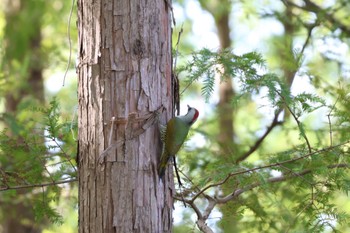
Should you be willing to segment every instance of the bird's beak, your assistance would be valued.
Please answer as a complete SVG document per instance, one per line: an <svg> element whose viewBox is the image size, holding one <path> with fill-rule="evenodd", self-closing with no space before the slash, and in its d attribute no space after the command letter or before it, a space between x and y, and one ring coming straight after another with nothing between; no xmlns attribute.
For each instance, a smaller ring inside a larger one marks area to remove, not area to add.
<svg viewBox="0 0 350 233"><path fill-rule="evenodd" d="M188 105L187 104L188 110L189 111L191 107Z"/></svg>

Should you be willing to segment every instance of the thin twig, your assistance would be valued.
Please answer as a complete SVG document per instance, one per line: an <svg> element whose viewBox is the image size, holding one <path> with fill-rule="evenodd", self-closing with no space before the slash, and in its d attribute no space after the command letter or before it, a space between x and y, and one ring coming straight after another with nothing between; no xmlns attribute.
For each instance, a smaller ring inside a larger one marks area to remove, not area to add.
<svg viewBox="0 0 350 233"><path fill-rule="evenodd" d="M333 144L332 129L331 119L330 119L332 112L334 109L339 99L339 95L335 102L327 116L329 125L330 142L330 146L334 145Z"/></svg>
<svg viewBox="0 0 350 233"><path fill-rule="evenodd" d="M302 128L302 124L299 120L297 116L295 114L291 109L285 100L285 99L281 93L277 91L277 94L281 97L284 102L286 107L291 114L294 119L296 122L298 126L300 132L302 130L305 132L301 132L301 135L304 139L307 145L309 152L310 154L312 151L311 145L310 143L307 136L305 131Z"/></svg>
<svg viewBox="0 0 350 233"><path fill-rule="evenodd" d="M72 0L71 8L70 11L68 19L67 34L69 46L69 56L67 66L64 74L63 83L62 87L63 86L65 85L65 81L71 62L72 50L72 46L70 30L71 21L73 10L75 4L75 0Z"/></svg>
<svg viewBox="0 0 350 233"><path fill-rule="evenodd" d="M76 141L78 140L76 139L75 134L73 128L74 122L77 116L78 107L75 107L74 112L72 118L71 124L70 125L70 129L72 136L73 140Z"/></svg>
<svg viewBox="0 0 350 233"><path fill-rule="evenodd" d="M297 116L295 114L286 103L286 106L289 111L293 117L297 124L299 128L299 130L303 130L304 131L302 128L302 124L299 120ZM311 145L306 134L306 132L302 132L301 135L304 139L306 142L309 152L310 154L312 151Z"/></svg>
<svg viewBox="0 0 350 233"><path fill-rule="evenodd" d="M172 72L173 88L174 97L173 99L173 103L178 115L180 114L180 83L178 78L178 74L176 73L177 61L178 56L179 52L179 46L181 35L183 32L183 26L182 24L179 34L178 32L178 37L176 45L176 52L174 60L174 64L172 68Z"/></svg>
<svg viewBox="0 0 350 233"><path fill-rule="evenodd" d="M307 27L308 33L305 41L299 54L298 55L297 60L297 64L299 65L302 58L305 50L307 46L308 45L311 38L313 29L318 25L318 22L315 23L310 25L306 25L309 27Z"/></svg>
<svg viewBox="0 0 350 233"><path fill-rule="evenodd" d="M280 167L295 175L295 176L300 178L307 183L312 187L313 187L313 184L311 183L302 176L299 174L295 172L291 169L281 164L280 163Z"/></svg>
<svg viewBox="0 0 350 233"><path fill-rule="evenodd" d="M183 23L180 30L180 32L179 30L176 46L176 52L174 60L174 64L173 68L174 74L176 69L177 64L177 60L179 52L178 53L179 49L179 45L181 36L183 32Z"/></svg>
<svg viewBox="0 0 350 233"><path fill-rule="evenodd" d="M176 162L176 157L175 156L171 156L173 157L173 161L175 169L175 172L177 177L178 183L180 188L183 187L179 174Z"/></svg>
<svg viewBox="0 0 350 233"><path fill-rule="evenodd" d="M65 157L66 158L68 162L71 166L75 172L76 174L77 172L76 166L74 166L74 164L70 161L74 158L70 158L69 156L62 147L57 141L54 137L52 138L51 139L62 152Z"/></svg>
<svg viewBox="0 0 350 233"><path fill-rule="evenodd" d="M179 188L180 188L180 192L181 194L181 189L183 186L181 182L180 176L179 175L177 166L176 162L176 158L175 156L171 156L173 157L173 161L176 174L178 182ZM184 205L184 207L187 207L183 195L180 194L181 199Z"/></svg>
<svg viewBox="0 0 350 233"><path fill-rule="evenodd" d="M0 188L0 192L3 191L14 190L25 189L39 187L52 186L60 184L70 183L78 181L78 179L76 178L72 178L74 179L62 180L48 183L30 184L25 185L11 186L4 187Z"/></svg>
<svg viewBox="0 0 350 233"><path fill-rule="evenodd" d="M278 121L278 118L280 114L282 111L282 109L281 109L276 112L273 120L269 127L268 126L264 134L256 141L254 145L250 147L250 149L237 159L236 160L236 164L244 160L248 157L259 148L259 147L264 140L276 126L282 124L282 122Z"/></svg>

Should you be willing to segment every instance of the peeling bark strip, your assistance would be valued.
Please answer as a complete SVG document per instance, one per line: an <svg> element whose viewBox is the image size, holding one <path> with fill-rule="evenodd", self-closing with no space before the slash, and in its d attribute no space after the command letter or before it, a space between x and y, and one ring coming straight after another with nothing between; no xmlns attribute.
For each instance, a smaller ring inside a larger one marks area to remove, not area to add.
<svg viewBox="0 0 350 233"><path fill-rule="evenodd" d="M163 106L167 113L160 116L163 123L172 116L171 48L170 9L163 0L78 0L79 58L78 72L79 78L78 92L79 104L79 233L144 232L156 233L172 231L173 183L168 181L160 185L157 173L157 163L161 150L157 123L146 124L136 120L146 114L151 114ZM104 169L100 169L99 156L107 151L108 155L102 156ZM124 123L115 124L112 119L126 119ZM169 172L168 179L173 178Z"/></svg>

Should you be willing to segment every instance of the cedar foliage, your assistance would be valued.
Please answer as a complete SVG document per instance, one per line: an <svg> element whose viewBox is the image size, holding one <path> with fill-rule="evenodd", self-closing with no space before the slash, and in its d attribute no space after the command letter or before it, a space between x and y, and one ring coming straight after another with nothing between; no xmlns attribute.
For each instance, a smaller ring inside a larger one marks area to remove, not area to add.
<svg viewBox="0 0 350 233"><path fill-rule="evenodd" d="M340 75L336 78L340 84L329 83L319 75L306 74L318 90L314 93L305 92L293 95L281 76L269 71L261 54L254 52L238 55L229 50L217 52L206 49L195 52L188 63L178 70L187 74L186 86L198 82L201 86L201 93L208 102L214 93L216 75L223 82L229 77L233 77L239 88L239 94L232 102L237 108L247 110L246 106L255 98L267 99L272 113L267 123L260 114L256 114L255 121L261 123L257 130L241 135L237 154L228 155L235 158L236 163L220 163L216 157L218 152L216 142L210 131L215 131L215 116L203 117L196 126L195 133L205 136L206 145L187 152L186 159L181 157L183 171L189 178L184 189L178 191L177 198L186 202L193 210L198 220L203 220L206 224L215 206L224 204L230 201L236 203L231 215L242 223L241 230L248 232L323 232L327 231L339 232L339 228L348 225L349 216L335 205L334 200L340 193L348 195L350 187L350 179L348 174L349 158L349 117L350 99L348 94L349 86L348 80ZM76 152L76 145L70 132L76 128L76 124L62 119L57 100L53 100L48 107L21 106L29 113L13 117L5 113L1 114L1 119L8 123L16 134L9 137L7 129L2 129L0 135L0 181L1 201L9 201L17 198L33 206L37 219L47 217L54 222L61 222L62 218L50 205L51 200L56 202L62 191L58 183L76 180L76 165L74 160ZM338 1L336 6L331 12L326 9L320 10L315 25L305 25L315 27L322 23L330 25L331 37L348 38L349 31L345 17L332 19L332 13L344 9L348 1ZM324 61L343 67L345 63L337 58L329 51L321 56ZM271 137L269 141L283 144L279 150L270 152L269 145L264 144L266 135ZM220 192L220 185L232 180L232 193L224 195ZM311 126L316 114L325 116L322 127ZM33 195L19 198L18 189L28 188L33 190ZM304 4L304 8L315 13L315 6ZM291 115L290 119L284 121L283 116L288 111ZM34 128L40 133L38 137L27 127ZM293 64L293 69L300 69L301 63ZM290 57L300 57L297 51ZM40 134L45 131L45 143ZM3 167L2 164L11 164L11 167ZM332 33L340 28L340 34ZM6 74L0 72L3 81ZM18 144L18 138L24 139Z"/></svg>
<svg viewBox="0 0 350 233"><path fill-rule="evenodd" d="M67 121L62 118L58 101L54 98L47 107L29 106L22 110L26 117L22 119L18 116L6 116L10 125L12 134L9 136L9 129L5 128L0 133L0 188L1 196L4 201L10 201L14 198L20 198L22 202L33 207L33 213L36 217L37 221L44 219L49 220L54 223L62 223L62 216L53 208L51 204L58 201L64 187L58 184L76 182L76 165L75 161L76 149L76 145L73 138L73 134L76 134L76 122ZM25 196L20 195L22 189L33 190ZM42 136L44 133L44 141Z"/></svg>
<svg viewBox="0 0 350 233"><path fill-rule="evenodd" d="M266 108L274 114L268 118L271 123L259 129L259 133L249 132L250 143L237 143L242 146L237 154L226 155L234 158L235 163L228 162L224 164L218 159L219 153L215 138L211 137L215 123L215 118L211 122L211 117L204 116L196 131L204 136L206 143L205 148L193 148L191 153L186 156L183 168L190 171L186 188L178 193L178 199L184 201L194 209L198 219L207 222L215 206L231 202L236 202L236 209L232 209L231 217L244 223L244 230L248 232L281 232L286 227L288 231L323 232L330 228L336 233L338 226L348 226L348 213L338 209L333 200L340 193L348 194L350 180L348 175L349 161L348 150L349 138L343 134L348 130L348 124L343 120L350 115L343 110L348 106L350 99L344 92L348 84L343 83L335 96L321 95L317 92L311 93L303 92L293 95L281 77L276 74L268 72L261 55L255 52L237 56L230 50L215 52L208 49L203 49L194 53L187 63L178 70L186 75L186 85L200 84L202 94L207 101L211 98L217 75L222 83L230 76L239 86L239 93L232 102L238 110L256 97L269 101L264 107L257 104L257 109ZM269 152L264 143L266 137L273 135L274 130L279 135L286 135L286 140L276 139L277 143L285 143L279 151ZM316 129L311 126L312 121L319 113L323 114L323 126ZM220 187L227 182L233 184L231 193L222 193ZM291 116L289 120L282 117L287 110ZM298 133L299 140L287 139ZM202 232L211 232L199 226L197 221L198 226ZM261 120L258 113L255 117ZM248 221L247 216L252 216Z"/></svg>

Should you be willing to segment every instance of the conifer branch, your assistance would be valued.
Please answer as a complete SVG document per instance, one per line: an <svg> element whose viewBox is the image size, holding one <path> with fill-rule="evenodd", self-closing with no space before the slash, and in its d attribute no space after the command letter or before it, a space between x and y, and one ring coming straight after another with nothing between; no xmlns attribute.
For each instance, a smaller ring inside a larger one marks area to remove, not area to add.
<svg viewBox="0 0 350 233"><path fill-rule="evenodd" d="M201 195L207 190L211 188L219 186L225 183L232 177L243 174L254 172L260 170L269 168L278 167L284 164L292 163L297 161L311 157L315 155L323 153L345 145L349 143L350 143L350 141L347 141L340 144L321 149L310 153L308 153L302 156L283 161L270 164L264 166L256 167L251 169L247 169L231 173L226 176L222 181L212 184L208 185L195 194L191 199L191 201L193 201L199 197Z"/></svg>
<svg viewBox="0 0 350 233"><path fill-rule="evenodd" d="M260 182L256 182L252 184L251 184L239 189L237 189L233 192L226 196L222 198L216 197L217 202L221 204L229 201L233 199L238 197L240 195L245 192L253 189L262 185L264 183ZM284 181L297 177L301 177L307 174L312 173L312 169L307 169L297 173L293 173L289 175L283 175L276 177L272 177L266 180L266 183L275 183ZM327 169L342 168L349 168L350 166L349 164L333 164L335 165L331 165L327 166Z"/></svg>
<svg viewBox="0 0 350 233"><path fill-rule="evenodd" d="M198 227L202 232L206 232L210 233L214 231L206 224L207 220L212 211L217 204L224 204L232 200L236 199L242 194L247 191L249 191L262 185L266 183L276 183L285 181L294 178L298 177L302 177L308 174L312 173L313 169L306 169L300 172L292 172L287 175L283 175L276 177L272 177L268 179L264 182L259 181L234 190L233 192L223 197L214 196L214 197L204 194L205 188L198 193L191 200L187 200L181 199L190 205L197 215L197 219L196 223ZM208 202L207 206L202 213L194 202L195 200L200 194L204 195ZM327 166L327 169L346 168L350 168L350 164L335 164ZM219 183L224 184L228 179L228 177L222 182ZM280 166L282 163L279 163ZM253 169L250 169L251 172Z"/></svg>
<svg viewBox="0 0 350 233"><path fill-rule="evenodd" d="M271 124L267 128L265 132L250 148L250 149L237 159L236 160L236 164L237 164L242 161L249 157L252 153L256 151L264 140L276 126L280 125L283 123L280 121L278 121L278 118L280 114L282 111L282 109L281 109L276 112L273 120Z"/></svg>
<svg viewBox="0 0 350 233"><path fill-rule="evenodd" d="M318 16L319 13L321 13L322 17L332 25L336 25L343 31L347 34L350 35L350 28L346 25L339 21L334 15L335 14L329 13L331 9L324 9L309 0L304 0L304 4L303 5L299 5L289 0L282 0L283 3L287 6L292 6L296 8L301 9L305 11L312 12L316 14ZM334 9L337 10L339 9Z"/></svg>

